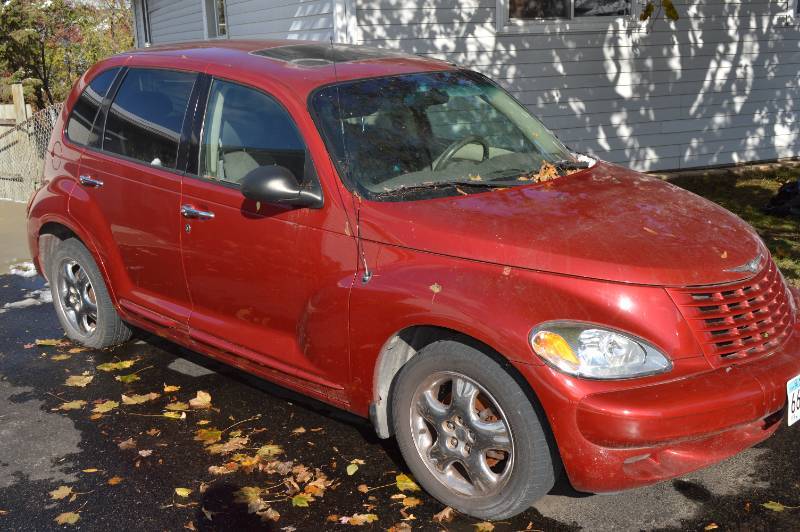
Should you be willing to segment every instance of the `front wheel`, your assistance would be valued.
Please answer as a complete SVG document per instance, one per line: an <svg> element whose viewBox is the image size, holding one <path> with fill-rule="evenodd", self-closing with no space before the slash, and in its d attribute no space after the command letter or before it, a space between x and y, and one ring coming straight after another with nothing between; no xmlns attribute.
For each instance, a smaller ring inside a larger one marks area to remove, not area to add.
<svg viewBox="0 0 800 532"><path fill-rule="evenodd" d="M442 340L425 347L403 367L396 380L392 405L393 421L398 445L411 471L424 488L443 503L463 513L484 519L504 519L524 511L554 486L555 470L546 432L529 398L508 372L492 359L473 347L451 340Z"/></svg>
<svg viewBox="0 0 800 532"><path fill-rule="evenodd" d="M68 337L74 341L91 348L103 348L123 343L131 337L131 330L119 317L111 300L101 274L91 254L83 244L76 239L67 239L57 244L48 262L48 273L54 304L58 318Z"/></svg>

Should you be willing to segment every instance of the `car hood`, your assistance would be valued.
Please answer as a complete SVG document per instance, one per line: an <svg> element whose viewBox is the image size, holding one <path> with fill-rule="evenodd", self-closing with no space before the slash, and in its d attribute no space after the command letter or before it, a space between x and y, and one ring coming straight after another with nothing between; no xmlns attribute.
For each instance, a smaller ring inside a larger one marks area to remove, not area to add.
<svg viewBox="0 0 800 532"><path fill-rule="evenodd" d="M666 286L706 285L736 281L752 276L751 272L725 271L741 266L766 251L752 228L736 216L715 204L662 180L609 164L600 162L593 167L546 183L434 199L398 202L363 202L360 215L361 235L366 239L428 252L522 268L627 283Z"/></svg>

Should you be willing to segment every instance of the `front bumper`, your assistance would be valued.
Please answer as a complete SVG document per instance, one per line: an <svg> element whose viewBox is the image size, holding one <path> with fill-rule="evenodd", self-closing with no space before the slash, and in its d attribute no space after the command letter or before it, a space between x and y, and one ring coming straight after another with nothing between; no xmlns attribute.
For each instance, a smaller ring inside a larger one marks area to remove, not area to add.
<svg viewBox="0 0 800 532"><path fill-rule="evenodd" d="M779 351L759 359L660 382L648 381L639 385L629 380L621 389L608 391L596 388L581 396L553 392L565 378L547 366L527 366L519 368L530 382L548 382L552 385L537 391L550 421L567 474L574 488L581 491L601 493L637 487L679 476L723 460L768 438L785 422L786 382L800 373L800 323Z"/></svg>

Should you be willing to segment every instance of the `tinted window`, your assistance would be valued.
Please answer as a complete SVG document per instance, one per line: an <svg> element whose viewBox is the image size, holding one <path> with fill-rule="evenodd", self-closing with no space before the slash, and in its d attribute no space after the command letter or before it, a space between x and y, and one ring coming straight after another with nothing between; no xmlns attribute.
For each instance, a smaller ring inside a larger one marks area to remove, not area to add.
<svg viewBox="0 0 800 532"><path fill-rule="evenodd" d="M131 69L126 75L109 110L104 134L103 149L157 166L175 168L183 121L191 91L196 78L196 74L153 69Z"/></svg>
<svg viewBox="0 0 800 532"><path fill-rule="evenodd" d="M262 92L233 83L218 80L214 80L210 90L202 137L199 169L203 177L237 183L248 173L259 166L280 165L292 171L299 180L303 180L306 149L293 121L285 110L273 99Z"/></svg>
<svg viewBox="0 0 800 532"><path fill-rule="evenodd" d="M84 145L95 145L97 138L97 132L92 132L92 128L99 109L119 69L115 68L103 72L96 76L83 91L72 109L67 125L67 136L73 142Z"/></svg>

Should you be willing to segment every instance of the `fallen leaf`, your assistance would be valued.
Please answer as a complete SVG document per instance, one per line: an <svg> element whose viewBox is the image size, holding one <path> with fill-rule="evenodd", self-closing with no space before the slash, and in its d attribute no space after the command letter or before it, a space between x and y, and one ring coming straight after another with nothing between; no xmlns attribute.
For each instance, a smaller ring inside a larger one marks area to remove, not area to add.
<svg viewBox="0 0 800 532"><path fill-rule="evenodd" d="M401 491L420 491L420 488L412 478L405 474L400 474L396 476L396 484L397 488Z"/></svg>
<svg viewBox="0 0 800 532"><path fill-rule="evenodd" d="M292 506L297 507L308 507L310 502L314 500L313 497L303 494L299 494L294 496L291 500Z"/></svg>
<svg viewBox="0 0 800 532"><path fill-rule="evenodd" d="M351 476L357 472L359 468L358 464L352 463L351 463L347 465L346 471L349 476Z"/></svg>
<svg viewBox="0 0 800 532"><path fill-rule="evenodd" d="M707 531L715 530L719 528L719 526L715 523L712 522L704 527L704 530Z"/></svg>
<svg viewBox="0 0 800 532"><path fill-rule="evenodd" d="M76 400L68 402L62 403L56 410L74 410L83 408L87 403L85 400Z"/></svg>
<svg viewBox="0 0 800 532"><path fill-rule="evenodd" d="M161 430L156 428L152 428L147 431L146 432L147 435L152 436L159 436L161 432Z"/></svg>
<svg viewBox="0 0 800 532"><path fill-rule="evenodd" d="M266 508L266 502L261 497L263 491L261 488L254 486L245 486L234 492L234 502L247 505L249 513L254 513Z"/></svg>
<svg viewBox="0 0 800 532"><path fill-rule="evenodd" d="M76 347L68 350L69 355L70 354L75 354L83 352L88 351L88 348L84 347Z"/></svg>
<svg viewBox="0 0 800 532"><path fill-rule="evenodd" d="M277 522L281 517L280 513L270 507L269 507L264 510L255 513L263 520ZM292 527L286 527L281 530L288 532L287 529L296 530Z"/></svg>
<svg viewBox="0 0 800 532"><path fill-rule="evenodd" d="M58 488L54 490L49 492L51 499L56 500L60 500L65 498L73 493L72 488L68 486L63 485L58 487Z"/></svg>
<svg viewBox="0 0 800 532"><path fill-rule="evenodd" d="M387 532L407 532L411 530L412 530L412 528L408 523L404 522L400 522L393 525L389 528Z"/></svg>
<svg viewBox="0 0 800 532"><path fill-rule="evenodd" d="M190 530L191 531L195 531L197 530L193 522L194 521L190 521L185 524L184 525L184 529Z"/></svg>
<svg viewBox="0 0 800 532"><path fill-rule="evenodd" d="M228 464L221 466L209 466L208 470L210 474L215 475L222 475L229 474L235 472L238 468L238 464L232 463L230 468Z"/></svg>
<svg viewBox="0 0 800 532"><path fill-rule="evenodd" d="M210 420L199 420L195 423L199 426L203 426L206 425L210 423Z"/></svg>
<svg viewBox="0 0 800 532"><path fill-rule="evenodd" d="M354 526L360 526L377 521L379 517L375 514L355 514L351 516L345 516L340 518L340 522L344 524L348 524Z"/></svg>
<svg viewBox="0 0 800 532"><path fill-rule="evenodd" d="M86 376L75 376L75 375L67 378L64 384L68 386L81 387L85 387L93 380L93 376L90 375Z"/></svg>
<svg viewBox="0 0 800 532"><path fill-rule="evenodd" d="M165 408L170 411L184 411L189 409L189 405L187 403L183 402L175 402L167 405Z"/></svg>
<svg viewBox="0 0 800 532"><path fill-rule="evenodd" d="M434 294L437 294L441 292L442 291L442 287L440 284L436 283L432 284L429 288Z"/></svg>
<svg viewBox="0 0 800 532"><path fill-rule="evenodd" d="M186 418L186 413L184 412L176 412L172 411L174 412L164 412L162 415L167 418L172 419L176 419L180 420Z"/></svg>
<svg viewBox="0 0 800 532"><path fill-rule="evenodd" d="M181 487L179 487L174 489L175 494L183 498L187 498L192 493L192 489Z"/></svg>
<svg viewBox="0 0 800 532"><path fill-rule="evenodd" d="M40 346L61 346L67 344L66 340L60 339L35 339L35 345Z"/></svg>
<svg viewBox="0 0 800 532"><path fill-rule="evenodd" d="M119 443L118 446L121 450L126 450L133 449L136 447L136 443L133 438L130 438L126 440Z"/></svg>
<svg viewBox="0 0 800 532"><path fill-rule="evenodd" d="M728 251L723 251L720 256L722 259L726 259L728 255L727 252Z"/></svg>
<svg viewBox="0 0 800 532"><path fill-rule="evenodd" d="M196 409L205 409L211 407L211 395L204 391L198 391L195 398L190 399L189 404L191 408Z"/></svg>
<svg viewBox="0 0 800 532"><path fill-rule="evenodd" d="M201 507L201 510L204 515L209 521L213 520L213 515L218 512L212 512L208 510L204 507Z"/></svg>
<svg viewBox="0 0 800 532"><path fill-rule="evenodd" d="M62 525L69 524L71 525L76 524L80 517L78 513L72 512L65 512L60 514L54 519L57 524Z"/></svg>
<svg viewBox="0 0 800 532"><path fill-rule="evenodd" d="M475 523L474 525L475 529L476 532L491 532L493 531L495 527L492 523L484 521L484 522Z"/></svg>
<svg viewBox="0 0 800 532"><path fill-rule="evenodd" d="M447 506L441 511L437 513L433 516L433 520L438 523L449 523L454 519L455 515L455 510L451 507Z"/></svg>
<svg viewBox="0 0 800 532"><path fill-rule="evenodd" d="M92 412L101 414L103 413L107 413L117 408L120 404L116 401L111 400L107 400L97 404L93 409Z"/></svg>
<svg viewBox="0 0 800 532"><path fill-rule="evenodd" d="M164 393L170 393L179 391L181 388L180 386L170 385L168 385L164 384L164 390L163 388Z"/></svg>
<svg viewBox="0 0 800 532"><path fill-rule="evenodd" d="M97 473L99 470L96 468L86 468L88 469L83 469L82 472L87 473Z"/></svg>
<svg viewBox="0 0 800 532"><path fill-rule="evenodd" d="M137 404L141 404L155 399L161 396L155 392L151 392L146 394L133 394L129 396L122 394L121 398L123 403L129 405Z"/></svg>
<svg viewBox="0 0 800 532"><path fill-rule="evenodd" d="M108 479L107 484L113 486L118 484L122 482L123 478L118 476L115 476Z"/></svg>
<svg viewBox="0 0 800 532"><path fill-rule="evenodd" d="M144 450L139 450L138 453L141 457L147 457L151 456L153 451L148 449L142 449Z"/></svg>
<svg viewBox="0 0 800 532"><path fill-rule="evenodd" d="M210 445L205 449L211 454L225 454L242 449L248 442L248 437L241 437L239 438L231 438L227 442Z"/></svg>
<svg viewBox="0 0 800 532"><path fill-rule="evenodd" d="M410 508L415 507L422 503L422 502L419 498L407 496L403 499L402 503L404 508Z"/></svg>
<svg viewBox="0 0 800 532"><path fill-rule="evenodd" d="M306 432L306 430L304 427L300 426L292 430L292 434L302 434Z"/></svg>
<svg viewBox="0 0 800 532"><path fill-rule="evenodd" d="M268 444L260 447L256 453L258 456L270 458L281 454L285 451L283 449L280 445L272 444Z"/></svg>
<svg viewBox="0 0 800 532"><path fill-rule="evenodd" d="M786 506L779 502L774 501L770 501L762 504L763 507L772 511L777 512L782 512L788 509L793 509L795 508Z"/></svg>
<svg viewBox="0 0 800 532"><path fill-rule="evenodd" d="M96 414L92 414L89 419L95 421L100 419L104 416L103 415L99 413L94 413Z"/></svg>
<svg viewBox="0 0 800 532"><path fill-rule="evenodd" d="M214 428L209 428L207 429L198 429L195 433L194 440L203 442L206 445L212 444L221 440L222 435L222 431Z"/></svg>
<svg viewBox="0 0 800 532"><path fill-rule="evenodd" d="M124 360L126 361L104 363L97 366L98 371L99 370L108 372L117 371L122 369L126 369L134 365L136 361L134 360Z"/></svg>
<svg viewBox="0 0 800 532"><path fill-rule="evenodd" d="M140 380L140 376L134 373L134 374L123 375L115 376L115 380L116 380L125 384L129 384Z"/></svg>
<svg viewBox="0 0 800 532"><path fill-rule="evenodd" d="M643 230L651 234L655 235L659 234L656 231L648 227L644 226L643 225Z"/></svg>
<svg viewBox="0 0 800 532"><path fill-rule="evenodd" d="M358 491L362 493L366 493L369 492L369 488L368 485L364 484L360 484L357 488Z"/></svg>
<svg viewBox="0 0 800 532"><path fill-rule="evenodd" d="M62 361L67 360L71 358L71 355L65 354L59 354L51 357L50 356L51 360L56 361Z"/></svg>

